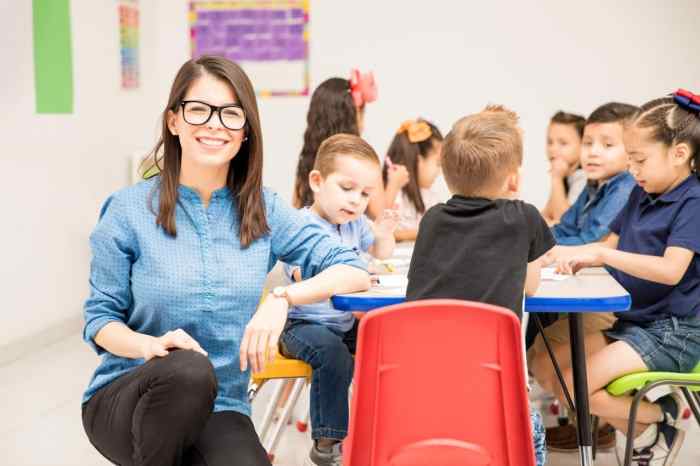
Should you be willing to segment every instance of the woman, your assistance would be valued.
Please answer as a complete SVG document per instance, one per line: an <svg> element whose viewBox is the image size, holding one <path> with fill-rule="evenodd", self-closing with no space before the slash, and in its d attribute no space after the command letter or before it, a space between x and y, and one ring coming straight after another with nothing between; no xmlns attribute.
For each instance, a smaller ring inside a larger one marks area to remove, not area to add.
<svg viewBox="0 0 700 466"><path fill-rule="evenodd" d="M319 227L305 224L301 216L270 191L262 189L262 137L253 87L240 66L220 57L202 57L184 64L175 78L163 117L162 137L154 153L162 149L161 175L113 194L103 205L99 222L91 236L92 257L89 298L86 302L84 338L103 357L83 398L83 423L90 441L106 458L120 465L270 465L252 424L246 394L249 367L258 372L275 353L290 305L312 303L336 294L369 288L369 276L355 253L331 240ZM257 309L266 275L277 259L300 265L306 280L274 291Z"/></svg>

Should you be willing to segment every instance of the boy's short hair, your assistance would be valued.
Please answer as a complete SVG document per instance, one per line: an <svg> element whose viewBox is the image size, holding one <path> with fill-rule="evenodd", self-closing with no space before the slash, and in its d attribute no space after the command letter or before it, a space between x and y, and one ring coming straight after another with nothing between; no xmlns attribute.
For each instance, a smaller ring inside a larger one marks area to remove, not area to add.
<svg viewBox="0 0 700 466"><path fill-rule="evenodd" d="M488 106L479 113L464 117L457 121L443 142L442 155L442 168L445 181L452 192L464 196L475 196L495 187L509 174L517 170L522 165L523 153L521 131L518 125L518 117L516 113L502 106Z"/></svg>
<svg viewBox="0 0 700 466"><path fill-rule="evenodd" d="M579 138L583 136L584 129L586 122L586 118L580 115L563 111L559 111L553 115L550 120L550 124L553 123L566 125L573 126L579 135Z"/></svg>
<svg viewBox="0 0 700 466"><path fill-rule="evenodd" d="M616 102L611 102L600 106L592 112L586 121L586 125L597 123L621 123L623 124L629 119L638 111L638 107L629 104Z"/></svg>
<svg viewBox="0 0 700 466"><path fill-rule="evenodd" d="M349 156L361 160L366 160L375 163L380 167L380 161L378 155L370 145L359 136L350 134L340 133L327 138L323 141L319 147L313 169L319 171L324 178L335 171L335 160L337 156Z"/></svg>

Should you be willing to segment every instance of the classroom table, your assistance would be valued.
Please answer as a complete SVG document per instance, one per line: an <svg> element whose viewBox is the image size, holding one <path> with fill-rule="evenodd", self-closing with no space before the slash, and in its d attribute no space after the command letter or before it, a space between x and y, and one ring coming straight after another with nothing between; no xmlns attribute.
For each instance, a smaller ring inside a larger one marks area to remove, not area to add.
<svg viewBox="0 0 700 466"><path fill-rule="evenodd" d="M557 277L553 274L546 274L556 279L543 279L536 294L525 299L525 311L530 313L549 312L569 313L569 320L575 407L576 411L580 460L582 466L593 466L592 436L585 357L585 349L582 318L583 312L622 312L630 309L631 299L626 290L622 288L604 268L591 268L579 271L575 276ZM377 286L365 292L337 295L331 299L336 309L350 311L368 311L405 301L405 286ZM394 275L401 275L407 273L407 260L403 260L411 250L404 246Z"/></svg>

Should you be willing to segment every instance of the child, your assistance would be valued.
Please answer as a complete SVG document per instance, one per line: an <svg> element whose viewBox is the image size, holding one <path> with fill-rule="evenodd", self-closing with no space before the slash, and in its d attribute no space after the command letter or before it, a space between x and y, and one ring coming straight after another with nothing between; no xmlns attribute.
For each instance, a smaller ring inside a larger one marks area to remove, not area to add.
<svg viewBox="0 0 700 466"><path fill-rule="evenodd" d="M522 141L516 115L500 107L488 107L483 112L460 119L445 138L442 154L442 170L453 197L445 203L439 203L425 213L418 233L408 277L407 300L438 298L452 298L484 302L508 308L522 316L523 291L533 295L539 284L540 273L538 259L554 246L554 240L545 221L534 206L515 199L519 190L522 159ZM532 411L538 466L544 463L544 434L539 414Z"/></svg>
<svg viewBox="0 0 700 466"><path fill-rule="evenodd" d="M309 185L309 174L313 168L318 148L323 141L332 135L341 133L361 135L364 127L364 116L366 104L375 101L377 97L377 89L372 73L362 74L356 70L352 70L351 79L335 78L326 79L313 93L307 115L307 127L304 134L304 141L297 165L292 204L298 208L311 205L314 200L313 193ZM404 167L397 164L390 172L386 187L395 196L404 184L408 182L408 173ZM381 183L374 194L376 207L368 213L372 219L382 214L384 207L383 196L384 188Z"/></svg>
<svg viewBox="0 0 700 466"><path fill-rule="evenodd" d="M577 246L602 240L610 233L609 225L624 206L635 184L633 178L627 170L628 159L623 140L624 122L639 109L634 106L622 103L607 103L593 111L585 124L580 163L589 183L576 201L561 218L560 223L551 228L558 245L549 255L554 257L569 246ZM553 347L558 362L564 369L571 366L568 320L565 314L560 319L554 312L537 318L548 320L551 325L546 328L545 334ZM538 335L528 353L529 367L536 380L544 389L551 391L558 380L541 335ZM548 448L554 451L573 451L578 449L575 426L571 424L547 429ZM588 313L583 316L584 333L599 333L611 327L615 319L613 313ZM603 425L598 431L598 448L603 449L613 448L615 444L614 429ZM533 320L529 330L538 328Z"/></svg>
<svg viewBox="0 0 700 466"><path fill-rule="evenodd" d="M580 165L581 141L586 120L580 115L559 111L551 118L547 133L547 156L550 163L550 177L551 185L550 196L542 214L550 225L558 223L562 215L576 200L586 185L586 176Z"/></svg>
<svg viewBox="0 0 700 466"><path fill-rule="evenodd" d="M644 371L690 372L700 359L700 221L700 183L697 170L700 165L700 97L680 90L672 96L654 100L642 106L625 129L624 140L630 159L630 170L638 185L632 192L627 204L610 226L612 233L605 241L588 246L572 257L559 259L562 271L572 273L582 267L604 265L610 268L615 279L628 290L632 298L631 310L617 314L618 320L604 335L587 336L586 343L591 413L606 419L619 430L626 432L632 397L613 397L606 392L605 386L616 378L630 373ZM638 411L633 461L669 466L673 464L684 438L684 432L676 428L680 409L679 398L673 393L654 402L642 402ZM565 375L570 384L572 374L569 369Z"/></svg>
<svg viewBox="0 0 700 466"><path fill-rule="evenodd" d="M353 375L355 346L358 323L352 313L334 310L329 300L312 305L298 306L290 309L288 322L281 338L280 352L288 357L304 360L313 367L310 403L313 445L307 465L335 465L340 459L340 443L348 432L348 391ZM370 196L380 185L380 161L374 150L357 135L339 134L329 138L321 144L313 169L309 175L309 184L314 196L314 203L305 210L309 221L321 225L328 233L359 253L366 252L380 259L391 257L395 244L393 233L398 223L398 213L389 211L373 226L364 215ZM285 267L290 282L300 278L300 269Z"/></svg>
<svg viewBox="0 0 700 466"><path fill-rule="evenodd" d="M440 154L443 138L438 128L429 122L420 119L406 121L400 127L391 143L387 153L383 170L383 180L387 182L388 174L394 164L400 164L406 167L410 178L408 183L404 185L397 202L401 220L395 236L398 241L415 241L419 224L424 212L438 202L436 195L431 189L440 169ZM387 199L387 203L393 204L394 199Z"/></svg>

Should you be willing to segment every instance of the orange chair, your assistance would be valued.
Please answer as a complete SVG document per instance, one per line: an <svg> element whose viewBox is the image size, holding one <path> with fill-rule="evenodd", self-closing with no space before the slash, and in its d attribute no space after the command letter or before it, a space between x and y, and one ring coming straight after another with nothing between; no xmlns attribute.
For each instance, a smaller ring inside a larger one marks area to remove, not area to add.
<svg viewBox="0 0 700 466"><path fill-rule="evenodd" d="M504 308L477 303L453 300L427 300L401 304L368 313L360 323L349 431L343 449L345 466L454 466L477 465L504 466L535 466L535 460L525 376L520 324L514 313Z"/></svg>
<svg viewBox="0 0 700 466"><path fill-rule="evenodd" d="M274 458L274 452L280 439L285 425L290 418L293 409L300 397L304 386L311 381L312 370L311 366L302 361L286 358L278 354L272 362L267 365L263 371L251 375L248 392L249 401L253 400L263 384L270 380L281 380L275 388L263 415L259 431L259 437L272 462ZM290 397L284 405L281 416L275 421L275 411L282 397L285 380L295 380ZM302 430L298 423L297 428Z"/></svg>

